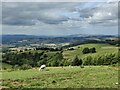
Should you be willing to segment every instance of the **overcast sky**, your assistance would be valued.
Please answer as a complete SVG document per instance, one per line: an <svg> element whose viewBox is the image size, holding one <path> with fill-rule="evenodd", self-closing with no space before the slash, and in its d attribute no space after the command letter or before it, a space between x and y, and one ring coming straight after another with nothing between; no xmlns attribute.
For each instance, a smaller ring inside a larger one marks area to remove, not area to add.
<svg viewBox="0 0 120 90"><path fill-rule="evenodd" d="M20 2L14 3L16 2L3 2L2 5L2 27L3 25L2 33L5 34L19 34L38 35L62 35L81 34L100 34L113 35L117 35L118 33L118 3L116 2L74 2L76 3L70 2L72 3L64 2Z"/></svg>

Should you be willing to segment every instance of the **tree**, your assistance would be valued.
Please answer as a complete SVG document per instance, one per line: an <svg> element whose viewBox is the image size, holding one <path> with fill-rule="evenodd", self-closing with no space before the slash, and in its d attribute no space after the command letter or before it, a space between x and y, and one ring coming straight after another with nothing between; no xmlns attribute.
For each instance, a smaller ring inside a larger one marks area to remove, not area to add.
<svg viewBox="0 0 120 90"><path fill-rule="evenodd" d="M83 49L82 53L85 54L89 53L90 51L88 47L87 47Z"/></svg>
<svg viewBox="0 0 120 90"><path fill-rule="evenodd" d="M92 57L91 56L87 56L84 61L84 65L92 65L94 63L92 61Z"/></svg>
<svg viewBox="0 0 120 90"><path fill-rule="evenodd" d="M82 59L79 59L77 55L76 55L72 62L72 66L78 66L82 65Z"/></svg>
<svg viewBox="0 0 120 90"><path fill-rule="evenodd" d="M50 58L47 62L50 66L60 66L64 64L62 64L63 62L63 58L64 60L63 55L64 54L57 52L54 56Z"/></svg>
<svg viewBox="0 0 120 90"><path fill-rule="evenodd" d="M96 51L96 49L94 47L89 49L91 53L95 53Z"/></svg>

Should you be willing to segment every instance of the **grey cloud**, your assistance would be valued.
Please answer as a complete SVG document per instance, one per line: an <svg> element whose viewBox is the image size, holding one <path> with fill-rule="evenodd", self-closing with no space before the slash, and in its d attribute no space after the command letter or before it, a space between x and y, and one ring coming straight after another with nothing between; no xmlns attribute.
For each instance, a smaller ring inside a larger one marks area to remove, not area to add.
<svg viewBox="0 0 120 90"><path fill-rule="evenodd" d="M34 21L38 20L45 23L50 24L58 24L64 21L67 21L69 18L65 16L61 15L58 14L59 10L61 13L67 11L72 11L74 9L73 6L77 5L75 4L77 3L3 3L3 24L14 25L33 25L36 23L32 21ZM72 7L70 7L71 5Z"/></svg>
<svg viewBox="0 0 120 90"><path fill-rule="evenodd" d="M120 0L118 3L118 18L120 18Z"/></svg>
<svg viewBox="0 0 120 90"><path fill-rule="evenodd" d="M94 6L88 7L84 7L86 3L85 2L79 3L42 3L44 2L39 3L31 2L33 3L28 2L20 3L14 3L10 2L12 3L3 3L2 10L2 20L3 24L10 25L15 25L28 26L35 25L36 23L36 21L42 22L46 24L59 24L65 22L66 22L65 25L69 20L76 21L81 21L86 23L87 21L89 25L90 24L102 24L102 23L106 25L110 23L111 23L111 20L113 20L117 19L117 8L116 3L98 3L98 2L94 4L99 4ZM65 11L66 13L70 13L77 12L79 16L75 17L72 14L68 15L64 15ZM97 15L98 12L101 15ZM112 15L107 15L110 13ZM106 24L104 23L108 23ZM99 5L100 4L102 5Z"/></svg>
<svg viewBox="0 0 120 90"><path fill-rule="evenodd" d="M89 22L89 24L102 24L102 23L106 25L111 25L112 22L111 21L119 19L118 18L118 7L117 3L113 2L115 3L106 3L108 4L104 3L106 4L103 3L103 5L99 7L92 9L90 13L90 11L86 11L91 15L89 16L88 14L88 17L84 17L85 20Z"/></svg>

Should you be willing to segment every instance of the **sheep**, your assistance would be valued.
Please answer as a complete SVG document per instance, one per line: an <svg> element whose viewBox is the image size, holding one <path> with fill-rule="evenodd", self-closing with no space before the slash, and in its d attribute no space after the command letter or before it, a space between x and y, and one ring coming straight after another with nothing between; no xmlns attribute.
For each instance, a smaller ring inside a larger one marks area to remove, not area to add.
<svg viewBox="0 0 120 90"><path fill-rule="evenodd" d="M46 65L41 65L39 69L39 71L46 68Z"/></svg>

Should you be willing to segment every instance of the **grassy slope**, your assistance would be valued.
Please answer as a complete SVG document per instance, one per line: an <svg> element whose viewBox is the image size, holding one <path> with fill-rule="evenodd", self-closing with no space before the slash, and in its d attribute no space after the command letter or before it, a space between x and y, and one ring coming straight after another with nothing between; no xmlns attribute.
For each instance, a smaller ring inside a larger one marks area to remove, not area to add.
<svg viewBox="0 0 120 90"><path fill-rule="evenodd" d="M103 55L111 53L117 53L118 52L118 48L114 46L107 44L82 44L84 45L79 45L72 48L75 48L75 50L69 50L65 49L63 52L63 55L65 59L70 61L71 60L77 55L81 58L83 59L84 58L88 56L90 56L95 57L99 55ZM82 50L86 47L90 47L89 48L95 47L97 52L96 53L82 54ZM43 53L48 55L48 59L52 58L50 57L53 56L58 52L54 51L50 51L52 52L48 51L49 52L44 51L45 52ZM40 53L43 52L43 51L44 50L40 50L36 52ZM6 65L7 64L3 64L2 66L7 68ZM30 52L35 53L36 51L32 51ZM27 54L29 51L26 51ZM79 47L81 48L78 48Z"/></svg>
<svg viewBox="0 0 120 90"><path fill-rule="evenodd" d="M118 85L114 84L118 82L118 69L117 67L103 66L85 66L84 68L76 67L48 67L46 71L45 70L41 71L38 71L38 69L34 69L22 71L15 71L9 72L5 71L4 70L2 79L4 80L3 82L3 86L14 87L34 88L65 88L70 87L79 88L83 87L88 88L107 88L105 87L112 88L116 88L117 86Z"/></svg>
<svg viewBox="0 0 120 90"><path fill-rule="evenodd" d="M112 87L114 88L118 86L114 84L118 82L118 69L117 67L103 66L85 66L85 68L75 67L72 68L68 67L60 68L62 67L48 67L46 71L38 71L38 69L33 69L22 71L13 71L9 72L7 71L2 71L2 79L4 80L3 83L4 86L15 87L35 88L50 88L71 87L75 87L96 88L101 88L106 87L110 88ZM117 53L117 49L118 50L115 46L113 46L106 44L83 44L85 45L74 46L75 50L71 51L67 50L64 50L63 54L65 58L66 58L71 60L75 55L79 55L79 57L83 58L89 55L90 55L93 57L99 55L103 55L109 53ZM84 47L88 47L90 48L95 47L97 51L97 53L91 54L82 54L82 51ZM49 57L54 55L57 52L45 52ZM3 66L8 66L5 64L3 64ZM79 47L81 48L78 48Z"/></svg>
<svg viewBox="0 0 120 90"><path fill-rule="evenodd" d="M117 53L118 52L118 48L114 46L107 44L82 44L84 45L79 45L72 48L75 48L75 50L70 50L72 51L68 50L64 50L63 54L64 56L64 58L72 60L74 57L74 56L78 55L81 59L82 58L86 57L90 55L90 56L94 57L98 55L103 55L111 53ZM97 52L96 53L82 54L82 50L86 47L90 48L95 47ZM81 48L78 48L79 47Z"/></svg>
<svg viewBox="0 0 120 90"><path fill-rule="evenodd" d="M2 63L2 68L6 68L11 69L12 67L12 65L4 63Z"/></svg>

